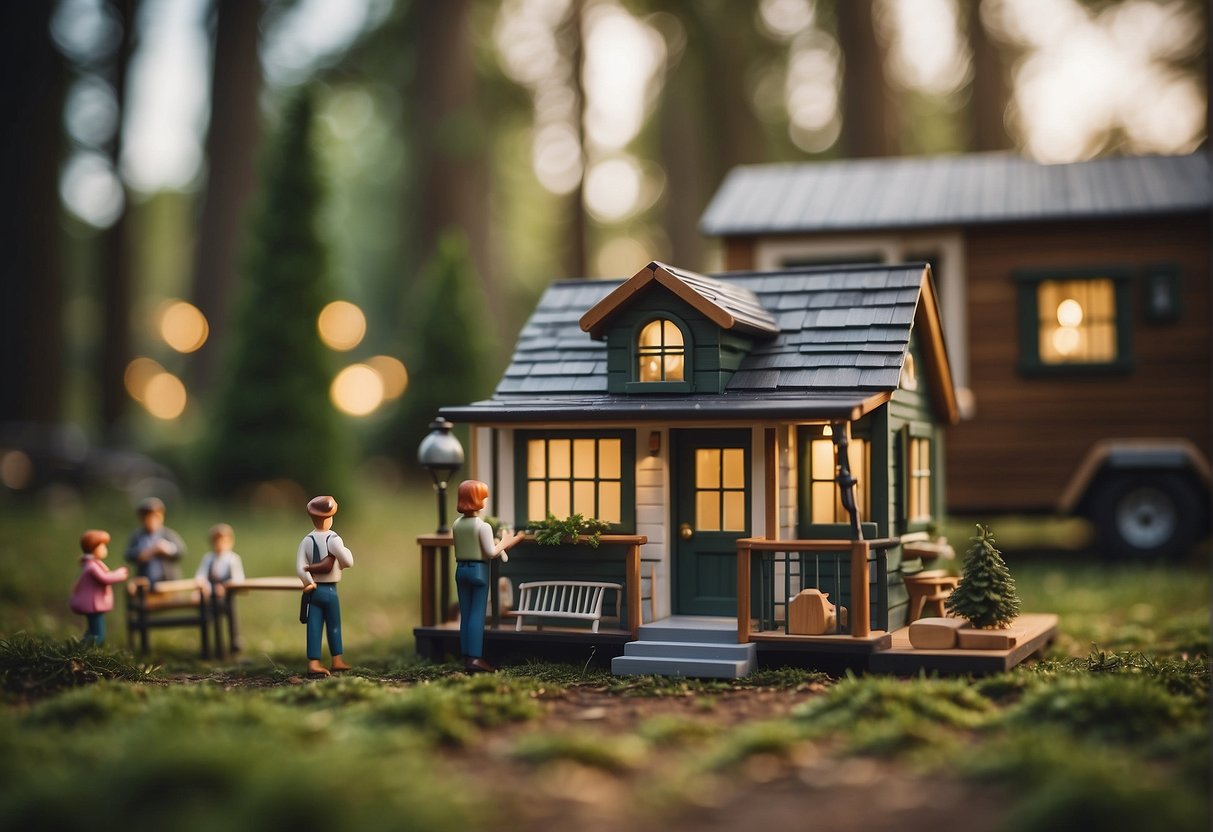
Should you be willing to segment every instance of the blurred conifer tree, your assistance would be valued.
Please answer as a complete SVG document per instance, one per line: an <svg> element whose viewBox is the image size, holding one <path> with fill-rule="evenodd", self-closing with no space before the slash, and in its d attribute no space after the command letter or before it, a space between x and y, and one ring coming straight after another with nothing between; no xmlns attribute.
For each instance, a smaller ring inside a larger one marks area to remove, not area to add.
<svg viewBox="0 0 1213 832"><path fill-rule="evenodd" d="M277 132L268 143L262 162L261 192L252 219L241 290L230 335L204 462L209 487L221 495L257 482L287 479L299 484L308 493L340 494L347 482L348 457L342 424L330 400L331 356L319 337L316 318L331 298L327 248L316 226L323 202L323 187L310 134L314 108L313 93L307 88L287 104Z"/></svg>
<svg viewBox="0 0 1213 832"><path fill-rule="evenodd" d="M408 360L409 386L387 443L407 471L416 469L415 452L441 407L464 404L484 398L491 393L497 362L493 356L495 317L488 305L474 266L468 243L461 231L447 231L440 238L419 282L417 306L412 316L417 328L411 339L413 346Z"/></svg>

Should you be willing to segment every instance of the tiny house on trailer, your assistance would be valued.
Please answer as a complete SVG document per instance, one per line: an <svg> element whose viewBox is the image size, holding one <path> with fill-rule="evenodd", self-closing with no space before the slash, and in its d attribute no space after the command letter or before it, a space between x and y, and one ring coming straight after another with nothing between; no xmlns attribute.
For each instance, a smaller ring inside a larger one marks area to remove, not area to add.
<svg viewBox="0 0 1213 832"><path fill-rule="evenodd" d="M904 572L922 567L903 558L903 539L922 539L944 506L943 427L957 421L958 411L930 269L923 264L784 269L705 276L653 261L626 281L562 281L549 286L518 338L514 355L491 399L441 410L445 418L471 425L470 476L490 484L490 512L516 527L579 513L611 524L600 548L519 544L506 564L493 564L514 587L546 580L618 585L619 616L613 628L541 630L494 617L485 638L490 654L592 645L621 672L680 672L689 675L738 675L766 655L804 664L850 656L852 666L866 667L867 656L890 647L890 634L908 620ZM445 600L433 600L446 566L430 566L423 581L423 623L416 631L419 653L439 657L457 643ZM826 594L815 620L831 622L829 632L789 633L789 609L806 589ZM450 542L439 538L421 538L427 564ZM857 481L852 489L840 489L840 469ZM685 655L662 655L676 641Z"/></svg>
<svg viewBox="0 0 1213 832"><path fill-rule="evenodd" d="M775 270L812 263L929 261L938 291L963 421L949 432L946 466L949 510L966 514L1049 511L1090 517L1106 554L1183 555L1209 528L1209 479L1213 386L1210 343L1210 173L1207 153L1184 156L1111 158L1066 165L1041 165L1002 153L737 167L730 173L702 217L701 229L722 241L726 268Z"/></svg>

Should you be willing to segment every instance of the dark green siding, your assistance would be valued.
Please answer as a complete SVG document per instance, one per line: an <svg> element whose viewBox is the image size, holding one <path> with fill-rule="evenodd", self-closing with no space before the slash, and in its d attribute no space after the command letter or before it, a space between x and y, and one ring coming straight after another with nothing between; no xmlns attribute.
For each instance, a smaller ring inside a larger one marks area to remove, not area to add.
<svg viewBox="0 0 1213 832"><path fill-rule="evenodd" d="M614 582L626 587L626 545L603 543L596 549L584 544L575 545L543 546L529 541L510 550L508 563L493 562L498 574L511 580L516 599L520 583L531 581L568 580ZM619 627L628 629L626 589L619 594L621 623ZM604 599L603 616L614 614L614 593L608 593ZM561 618L557 623L562 627L575 627L580 623ZM583 622L587 630L591 623Z"/></svg>

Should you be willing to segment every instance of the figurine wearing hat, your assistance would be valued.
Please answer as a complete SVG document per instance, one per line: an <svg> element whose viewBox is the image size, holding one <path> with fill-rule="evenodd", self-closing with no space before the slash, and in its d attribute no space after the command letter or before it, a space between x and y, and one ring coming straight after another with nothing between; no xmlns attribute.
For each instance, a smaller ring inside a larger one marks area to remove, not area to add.
<svg viewBox="0 0 1213 832"><path fill-rule="evenodd" d="M136 507L141 526L133 532L126 547L125 558L132 566L138 576L146 578L153 588L158 581L180 579L180 562L186 551L183 541L177 533L164 525L165 507L162 501L154 497L142 500Z"/></svg>
<svg viewBox="0 0 1213 832"><path fill-rule="evenodd" d="M296 572L304 586L301 608L301 619L307 626L308 673L327 676L331 673L320 663L322 630L326 634L332 660L331 671L342 671L350 668L343 658L340 610L337 587L343 569L353 566L353 555L336 533L332 531L333 518L339 506L332 496L318 496L308 502L307 510L315 529L303 538L297 551Z"/></svg>

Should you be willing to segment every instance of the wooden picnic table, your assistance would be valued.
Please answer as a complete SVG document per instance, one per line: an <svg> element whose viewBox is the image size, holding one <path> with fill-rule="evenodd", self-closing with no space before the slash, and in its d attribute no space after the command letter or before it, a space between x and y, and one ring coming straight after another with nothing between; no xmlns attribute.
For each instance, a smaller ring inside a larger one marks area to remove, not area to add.
<svg viewBox="0 0 1213 832"><path fill-rule="evenodd" d="M293 591L301 594L304 587L297 576L274 576L270 577L249 578L239 581L229 581L224 584L225 594L211 593L212 615L214 622L214 635L216 656L222 659L225 655L225 646L223 636L223 621L227 621L228 641L232 652L238 652L241 648L234 600L238 593L256 591Z"/></svg>

